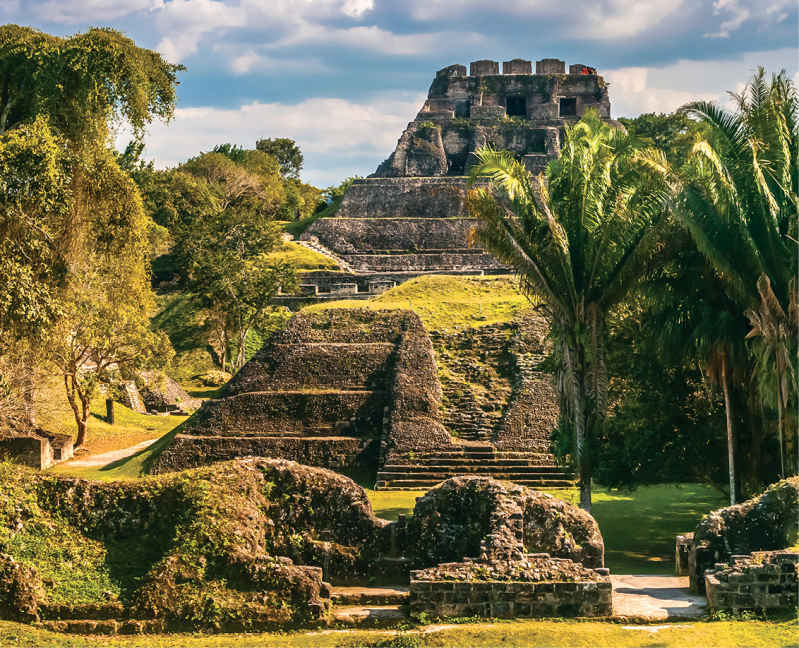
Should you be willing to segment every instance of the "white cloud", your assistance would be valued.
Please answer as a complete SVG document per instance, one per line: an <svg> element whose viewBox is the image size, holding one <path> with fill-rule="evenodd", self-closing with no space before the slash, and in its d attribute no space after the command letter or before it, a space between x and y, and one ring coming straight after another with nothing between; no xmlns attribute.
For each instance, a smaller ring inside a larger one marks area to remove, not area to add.
<svg viewBox="0 0 799 648"><path fill-rule="evenodd" d="M767 4L762 0L715 0L713 4L714 15L723 15L727 17L720 23L717 31L705 33L705 37L712 38L730 38L731 34L741 28L745 23L758 20L762 21L766 19L775 22L781 22L787 18L789 9L796 9L796 0L773 0Z"/></svg>
<svg viewBox="0 0 799 648"><path fill-rule="evenodd" d="M153 11L163 7L163 0L46 0L35 6L35 11L39 18L43 20L67 24L88 21L111 21L139 11L148 10Z"/></svg>
<svg viewBox="0 0 799 648"><path fill-rule="evenodd" d="M171 0L162 7L157 16L157 24L163 36L156 47L166 59L174 63L180 62L198 50L200 42L204 35L216 30L234 27L244 27L247 23L247 14L238 7L231 6L217 0Z"/></svg>
<svg viewBox="0 0 799 648"><path fill-rule="evenodd" d="M652 29L661 23L674 17L683 10L684 0L662 0L658 2L629 2L625 0L609 0L602 3L592 3L581 9L577 15L572 32L574 36L600 40L614 40L633 37Z"/></svg>
<svg viewBox="0 0 799 648"><path fill-rule="evenodd" d="M154 160L159 168L174 166L199 153L225 142L252 147L257 139L264 137L290 137L297 141L305 156L304 179L320 186L336 183L351 174L368 175L391 152L404 128L423 104L424 95L388 93L364 102L353 102L336 98L313 98L294 105L275 103L250 103L235 109L204 107L178 109L172 123L155 123L146 137L145 157ZM117 138L117 148L124 148L130 136L130 132L122 129Z"/></svg>
<svg viewBox="0 0 799 648"><path fill-rule="evenodd" d="M342 10L343 13L353 18L357 18L374 8L374 0L345 0Z"/></svg>
<svg viewBox="0 0 799 648"><path fill-rule="evenodd" d="M613 116L633 116L646 112L671 112L687 102L699 99L713 101L726 105L729 101L728 91L740 92L752 76L758 65L762 65L770 72L776 72L785 67L791 76L797 71L796 52L793 48L763 52L751 52L740 58L711 61L694 61L682 60L668 66L656 67L627 67L599 71L610 84L609 91Z"/></svg>
<svg viewBox="0 0 799 648"><path fill-rule="evenodd" d="M450 43L457 42L462 44L479 42L481 38L478 34L445 32L408 34L395 34L375 26L360 26L341 29L334 29L317 25L306 25L304 28L278 41L269 44L266 49L277 50L283 47L314 44L335 45L378 52L385 54L416 56L450 49Z"/></svg>

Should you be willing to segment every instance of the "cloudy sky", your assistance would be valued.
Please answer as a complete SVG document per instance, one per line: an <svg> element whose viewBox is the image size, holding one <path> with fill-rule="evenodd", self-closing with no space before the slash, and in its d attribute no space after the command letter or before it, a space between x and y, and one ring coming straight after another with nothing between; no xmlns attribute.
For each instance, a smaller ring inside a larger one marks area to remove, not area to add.
<svg viewBox="0 0 799 648"><path fill-rule="evenodd" d="M799 80L797 0L379 0L0 0L0 20L31 26L58 35L74 34L92 26L110 26L127 34L140 45L158 50L170 61L188 67L180 76L178 111L171 124L153 124L148 135L146 154L160 166L171 166L219 143L229 142L251 147L257 138L285 136L296 139L305 153L304 179L320 186L331 185L352 174L367 175L391 152L404 126L415 116L437 68L484 58L498 60L554 57L595 66L609 82L613 116L634 116L643 112L667 112L696 97L725 102L727 90L740 90L759 64L771 72L783 69Z"/></svg>

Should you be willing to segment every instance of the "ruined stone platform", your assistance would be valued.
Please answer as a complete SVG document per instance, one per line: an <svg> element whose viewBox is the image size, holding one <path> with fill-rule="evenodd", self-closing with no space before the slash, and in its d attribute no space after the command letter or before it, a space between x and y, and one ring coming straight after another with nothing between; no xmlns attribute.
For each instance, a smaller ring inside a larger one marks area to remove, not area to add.
<svg viewBox="0 0 799 648"><path fill-rule="evenodd" d="M442 402L449 391L442 391L435 349L417 314L394 310L337 309L298 314L257 353L224 388L220 397L205 402L154 460L152 472L174 471L249 455L289 459L300 463L332 469L386 489L428 488L455 475L489 476L534 487L571 486L572 474L555 464L549 448L549 436L556 420L554 395L530 388L534 371L516 370L504 397L494 394L506 414L489 441L471 441ZM486 331L488 338L506 339L505 331Z"/></svg>

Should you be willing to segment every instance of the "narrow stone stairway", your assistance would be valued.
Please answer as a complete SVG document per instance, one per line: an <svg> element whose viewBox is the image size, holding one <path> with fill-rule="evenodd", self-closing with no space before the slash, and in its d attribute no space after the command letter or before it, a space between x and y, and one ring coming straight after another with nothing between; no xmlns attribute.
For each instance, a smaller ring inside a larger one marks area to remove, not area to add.
<svg viewBox="0 0 799 648"><path fill-rule="evenodd" d="M331 599L333 604L331 616L333 624L338 625L356 627L392 627L407 621L407 604L409 596L408 588L403 586L390 585L381 587L332 587Z"/></svg>

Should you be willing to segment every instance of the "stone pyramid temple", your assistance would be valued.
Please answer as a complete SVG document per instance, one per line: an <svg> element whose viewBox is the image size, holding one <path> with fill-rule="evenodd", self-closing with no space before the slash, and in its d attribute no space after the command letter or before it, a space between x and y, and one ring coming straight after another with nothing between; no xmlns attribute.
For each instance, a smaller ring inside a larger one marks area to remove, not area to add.
<svg viewBox="0 0 799 648"><path fill-rule="evenodd" d="M568 66L558 59L537 60L534 74L532 62L516 59L502 63L486 60L472 62L468 73L464 65L452 65L437 71L423 107L401 135L396 148L369 178L356 180L348 190L337 212L331 217L319 219L302 235L300 242L335 259L346 272L314 272L304 275L300 297L283 296L281 301L291 305L342 298L367 298L423 273L478 274L507 272L505 268L482 249L469 246L468 235L475 222L465 212L467 177L476 150L483 146L512 151L534 174L543 170L548 161L559 155L564 126L579 119L588 109L595 109L603 119L610 121L610 104L606 84L593 68L582 64Z"/></svg>
<svg viewBox="0 0 799 648"><path fill-rule="evenodd" d="M545 356L546 321L532 312L515 322L454 332L426 330L413 311L336 310L299 313L244 366L218 397L204 403L157 458L153 470L168 471L246 455L281 457L346 473L379 488L425 488L458 474L486 475L530 486L567 486L573 476L555 463L551 450L551 435L558 422L559 406L550 375L537 369ZM482 61L446 67L436 74L423 107L401 136L395 150L371 177L353 182L334 216L317 219L301 237L300 243L336 259L343 271L304 273L301 296L282 296L293 309L314 301L367 298L423 273L496 274L509 272L485 251L469 245L469 233L476 222L465 213L467 177L476 150L485 145L513 152L533 172L540 172L559 152L565 126L592 108L610 122L610 106L606 84L592 67L555 60L528 61L517 59L505 62Z"/></svg>
<svg viewBox="0 0 799 648"><path fill-rule="evenodd" d="M296 314L284 330L274 335L225 387L219 398L208 400L181 428L155 461L152 471L167 472L250 455L284 458L344 473L382 489L428 488L450 477L465 474L490 476L532 486L570 486L572 476L556 464L550 450L550 433L557 423L558 407L550 376L534 369L543 357L544 322L539 318L514 327L483 327L455 334L438 334L434 344L415 312L394 310L334 309ZM470 395L466 383L479 382L488 393L483 400ZM507 364L506 378L488 379L489 366ZM439 370L446 365L448 378L443 386Z"/></svg>

